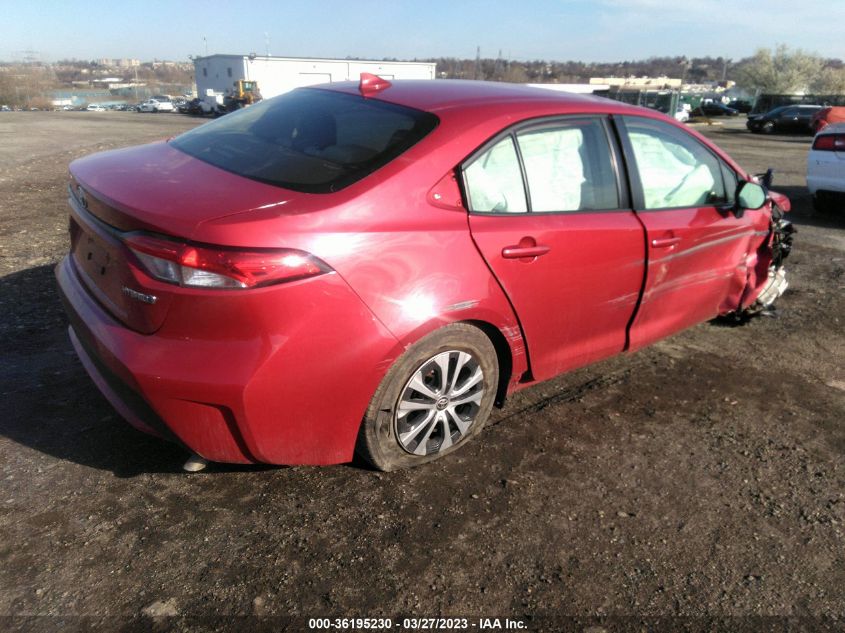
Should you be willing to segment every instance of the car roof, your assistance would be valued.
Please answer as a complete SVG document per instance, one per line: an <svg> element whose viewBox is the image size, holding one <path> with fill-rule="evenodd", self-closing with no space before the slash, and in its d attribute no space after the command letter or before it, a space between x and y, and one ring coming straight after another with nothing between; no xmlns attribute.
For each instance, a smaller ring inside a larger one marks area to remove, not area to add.
<svg viewBox="0 0 845 633"><path fill-rule="evenodd" d="M380 100L439 114L448 111L474 109L481 106L489 108L523 110L527 106L532 108L579 112L593 112L642 113L642 109L616 101L591 95L575 94L511 83L464 80L396 80L388 87L371 96ZM359 94L359 82L337 82L313 87L351 94Z"/></svg>

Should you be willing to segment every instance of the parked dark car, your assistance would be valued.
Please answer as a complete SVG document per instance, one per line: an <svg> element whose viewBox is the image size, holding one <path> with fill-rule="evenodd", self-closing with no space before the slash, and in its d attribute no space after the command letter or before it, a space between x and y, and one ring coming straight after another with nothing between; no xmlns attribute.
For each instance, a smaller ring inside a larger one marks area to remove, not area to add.
<svg viewBox="0 0 845 633"><path fill-rule="evenodd" d="M717 116L738 116L739 111L718 102L708 102L701 104L692 111L693 116L706 116L710 117Z"/></svg>
<svg viewBox="0 0 845 633"><path fill-rule="evenodd" d="M728 102L727 106L736 110L741 113L747 114L751 112L753 105L750 101L738 99L734 99Z"/></svg>
<svg viewBox="0 0 845 633"><path fill-rule="evenodd" d="M195 114L196 112L197 104L199 101L198 97L190 100L178 105L177 109L180 113L187 114Z"/></svg>
<svg viewBox="0 0 845 633"><path fill-rule="evenodd" d="M186 114L197 116L203 116L214 113L212 106L207 102L199 98L195 98L178 107L179 112Z"/></svg>
<svg viewBox="0 0 845 633"><path fill-rule="evenodd" d="M823 107L819 105L791 105L778 107L762 115L749 115L746 125L749 130L756 133L772 133L776 131L786 132L813 133L812 124L812 117Z"/></svg>

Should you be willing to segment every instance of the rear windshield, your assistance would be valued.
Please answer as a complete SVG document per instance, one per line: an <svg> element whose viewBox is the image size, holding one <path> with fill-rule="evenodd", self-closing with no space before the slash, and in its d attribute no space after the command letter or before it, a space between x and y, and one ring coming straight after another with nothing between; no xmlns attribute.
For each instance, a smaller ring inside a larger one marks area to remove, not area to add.
<svg viewBox="0 0 845 633"><path fill-rule="evenodd" d="M337 191L371 173L408 149L436 127L438 120L433 114L358 96L317 89L298 89L282 96L260 102L179 136L171 141L172 146L196 158L241 176L298 191L320 193Z"/></svg>

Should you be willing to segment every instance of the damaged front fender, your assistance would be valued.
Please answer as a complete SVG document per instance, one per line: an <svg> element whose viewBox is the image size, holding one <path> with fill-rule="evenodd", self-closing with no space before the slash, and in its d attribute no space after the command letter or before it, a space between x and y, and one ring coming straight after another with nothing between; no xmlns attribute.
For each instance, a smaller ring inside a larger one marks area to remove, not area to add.
<svg viewBox="0 0 845 633"><path fill-rule="evenodd" d="M785 195L775 192L769 192L771 211L769 234L756 253L756 262L748 268L748 280L738 308L732 315L740 321L771 308L774 303L789 287L784 262L792 250L793 237L796 232L795 226L784 217L791 207L789 199Z"/></svg>

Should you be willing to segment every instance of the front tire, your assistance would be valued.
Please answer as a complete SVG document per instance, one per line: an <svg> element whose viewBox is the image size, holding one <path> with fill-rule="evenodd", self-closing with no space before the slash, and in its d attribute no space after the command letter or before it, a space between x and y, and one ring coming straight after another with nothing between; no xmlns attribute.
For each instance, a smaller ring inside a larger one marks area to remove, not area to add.
<svg viewBox="0 0 845 633"><path fill-rule="evenodd" d="M421 465L451 453L479 433L490 415L498 388L499 370L496 352L489 338L479 329L466 323L448 325L428 335L407 349L389 370L373 397L361 425L355 452L378 470L388 471Z"/></svg>

